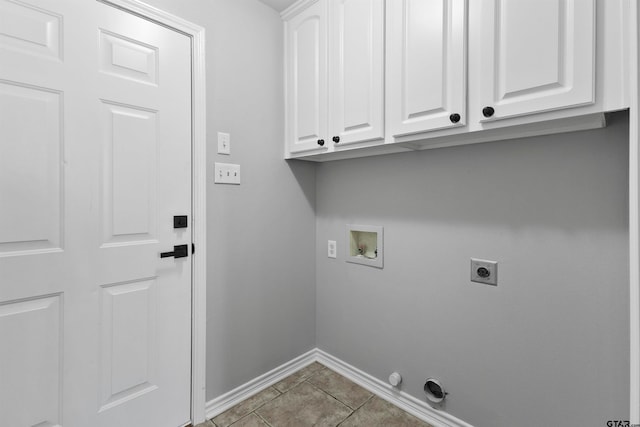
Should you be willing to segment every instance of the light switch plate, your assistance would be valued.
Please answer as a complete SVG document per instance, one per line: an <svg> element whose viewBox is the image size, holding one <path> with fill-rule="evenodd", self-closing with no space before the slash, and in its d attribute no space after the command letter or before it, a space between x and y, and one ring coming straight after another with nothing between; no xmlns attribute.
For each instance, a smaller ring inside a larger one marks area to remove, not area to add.
<svg viewBox="0 0 640 427"><path fill-rule="evenodd" d="M497 262L493 261L477 259L472 258L471 263L470 280L474 282L497 286Z"/></svg>
<svg viewBox="0 0 640 427"><path fill-rule="evenodd" d="M328 240L328 257L331 258L336 258L337 256L337 245L336 241L330 240Z"/></svg>
<svg viewBox="0 0 640 427"><path fill-rule="evenodd" d="M218 132L218 154L230 155L230 134L228 133Z"/></svg>
<svg viewBox="0 0 640 427"><path fill-rule="evenodd" d="M240 185L241 181L240 169L240 165L234 164L220 163L216 162L214 170L214 179L216 184L227 184Z"/></svg>

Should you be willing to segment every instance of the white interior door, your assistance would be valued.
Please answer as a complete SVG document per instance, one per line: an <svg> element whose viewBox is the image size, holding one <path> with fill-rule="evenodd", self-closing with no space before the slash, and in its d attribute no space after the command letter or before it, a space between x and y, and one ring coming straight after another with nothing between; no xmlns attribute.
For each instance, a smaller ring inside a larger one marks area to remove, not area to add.
<svg viewBox="0 0 640 427"><path fill-rule="evenodd" d="M0 426L179 426L190 420L191 254L191 103L190 38L115 8L94 1L54 0L0 0L0 343ZM174 245L189 245L187 258L160 258L160 253L173 250ZM187 215L189 227L174 229L174 215Z"/></svg>

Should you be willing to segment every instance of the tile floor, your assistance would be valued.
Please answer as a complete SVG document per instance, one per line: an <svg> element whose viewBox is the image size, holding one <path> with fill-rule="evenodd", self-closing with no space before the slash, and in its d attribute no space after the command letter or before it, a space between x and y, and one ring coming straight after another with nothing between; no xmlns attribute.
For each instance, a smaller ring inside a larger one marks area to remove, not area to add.
<svg viewBox="0 0 640 427"><path fill-rule="evenodd" d="M310 426L325 427L374 427L378 426L393 427L433 427L426 423L381 399L321 364L315 362L281 381L240 403L232 408L197 427L302 427Z"/></svg>

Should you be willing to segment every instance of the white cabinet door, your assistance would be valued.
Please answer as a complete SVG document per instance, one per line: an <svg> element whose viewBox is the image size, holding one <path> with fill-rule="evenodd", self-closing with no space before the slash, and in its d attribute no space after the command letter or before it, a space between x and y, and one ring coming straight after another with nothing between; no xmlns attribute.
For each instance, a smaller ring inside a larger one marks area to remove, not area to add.
<svg viewBox="0 0 640 427"><path fill-rule="evenodd" d="M392 136L399 136L455 126L465 125L466 120L465 108L466 92L466 9L466 0L392 0L387 5L387 121Z"/></svg>
<svg viewBox="0 0 640 427"><path fill-rule="evenodd" d="M587 104L594 103L595 25L595 0L483 0L480 5L479 48L472 59L481 65L481 105L472 107L482 110L483 119L490 120L548 111Z"/></svg>
<svg viewBox="0 0 640 427"><path fill-rule="evenodd" d="M286 109L286 123L288 152L293 153L312 150L323 151L329 144L327 137L327 67L326 60L327 38L327 4L325 0L320 0L286 22L286 88L287 92Z"/></svg>
<svg viewBox="0 0 640 427"><path fill-rule="evenodd" d="M330 7L330 35L329 56L330 70L329 75L330 101L330 134L333 143L342 145L373 140L383 140L384 136L384 0L332 0Z"/></svg>

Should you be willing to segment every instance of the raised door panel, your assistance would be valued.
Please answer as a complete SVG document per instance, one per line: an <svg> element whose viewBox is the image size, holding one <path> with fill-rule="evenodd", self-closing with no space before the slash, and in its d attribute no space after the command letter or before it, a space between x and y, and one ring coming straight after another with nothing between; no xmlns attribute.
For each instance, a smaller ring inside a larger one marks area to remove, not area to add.
<svg viewBox="0 0 640 427"><path fill-rule="evenodd" d="M157 243L157 188L156 169L158 146L156 111L147 109L103 101L104 116L103 179L103 247L118 245L149 243Z"/></svg>
<svg viewBox="0 0 640 427"><path fill-rule="evenodd" d="M330 16L331 16L329 57L330 69L329 77L330 99L330 133L332 137L339 137L339 147L347 144L384 138L384 0L339 0L331 3Z"/></svg>
<svg viewBox="0 0 640 427"><path fill-rule="evenodd" d="M400 136L456 126L463 126L466 122L466 0L396 0L387 3L387 53L387 96L388 100L387 121L392 136Z"/></svg>
<svg viewBox="0 0 640 427"><path fill-rule="evenodd" d="M288 93L287 106L288 146L290 153L313 150L323 150L327 145L318 145L318 140L326 140L327 118L327 84L326 53L327 43L326 2L319 1L287 22L287 89Z"/></svg>
<svg viewBox="0 0 640 427"><path fill-rule="evenodd" d="M11 0L0 0L0 48L7 49L43 58L61 60L62 56L61 42L62 36L62 17L58 14L21 1Z"/></svg>
<svg viewBox="0 0 640 427"><path fill-rule="evenodd" d="M0 256L57 251L62 250L63 174L61 166L63 160L62 111L62 93L49 89L36 87L0 80L0 174Z"/></svg>
<svg viewBox="0 0 640 427"><path fill-rule="evenodd" d="M595 0L484 0L480 26L481 36L480 50L476 59L481 65L481 105L475 108L490 107L494 109L493 115L485 114L486 119L490 120L548 111L593 103L595 82Z"/></svg>
<svg viewBox="0 0 640 427"><path fill-rule="evenodd" d="M0 336L2 340L0 347L0 411L0 426L28 426L51 427L61 425L62 386L62 344L63 340L62 321L62 295L59 294L0 303Z"/></svg>
<svg viewBox="0 0 640 427"><path fill-rule="evenodd" d="M105 73L135 81L157 85L158 81L158 69L159 65L158 56L158 48L100 28L99 52L100 58L100 70Z"/></svg>
<svg viewBox="0 0 640 427"><path fill-rule="evenodd" d="M157 389L156 368L156 360L158 353L156 334L157 315L156 292L156 279L144 279L138 281L116 284L102 287L101 298L101 362L102 367L100 391L101 395L101 412L143 396Z"/></svg>

